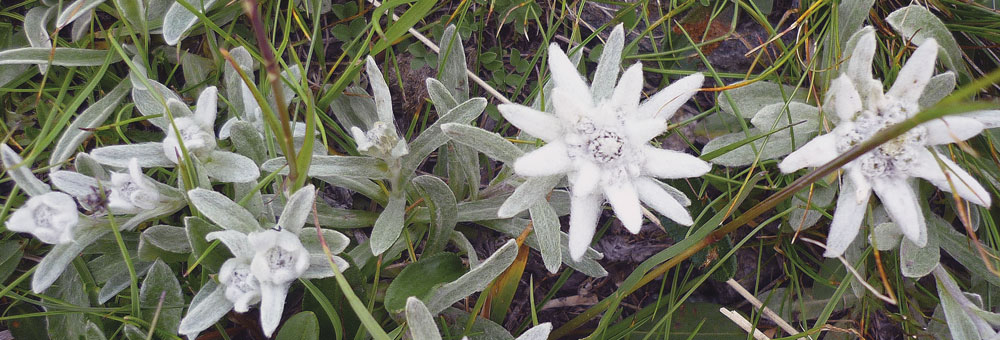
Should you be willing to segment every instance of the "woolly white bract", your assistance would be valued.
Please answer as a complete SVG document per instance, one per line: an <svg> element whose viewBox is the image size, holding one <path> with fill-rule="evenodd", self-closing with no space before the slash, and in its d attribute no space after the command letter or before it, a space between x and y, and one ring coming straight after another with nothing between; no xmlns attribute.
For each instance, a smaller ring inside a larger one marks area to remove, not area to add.
<svg viewBox="0 0 1000 340"><path fill-rule="evenodd" d="M596 83L603 78L595 76L593 87L587 84L557 44L549 46L549 64L555 84L552 94L555 115L514 104L498 106L500 111L506 119L526 133L544 140L546 145L519 158L514 165L515 172L523 176L543 176L567 174L571 187L571 202L569 248L573 260L579 260L592 240L603 201L607 199L618 217L630 232L638 234L642 223L641 201L665 216L682 225L693 224L692 218L683 206L660 186L654 178L676 179L702 176L710 170L711 165L692 155L651 146L648 141L667 130L667 119L698 90L704 80L702 74L695 74L677 81L640 104L643 81L641 64L637 63L628 68L616 85ZM617 74L621 45L612 46L605 48L618 48L611 60L601 59L597 72L611 70ZM624 35L620 24L611 35ZM609 78L612 83L616 76Z"/></svg>
<svg viewBox="0 0 1000 340"><path fill-rule="evenodd" d="M70 195L60 192L49 192L44 194L31 197L24 205L13 213L5 225L7 229L13 231L30 233L43 242L51 244L65 244L73 241L73 235L79 221L79 215L75 201Z"/></svg>
<svg viewBox="0 0 1000 340"><path fill-rule="evenodd" d="M145 177L142 172L137 160L133 157L129 163L128 172L122 173L116 172L111 174L110 192L108 195L108 207L114 214L135 214L145 210L154 209L160 200L160 195L155 185L152 180Z"/></svg>
<svg viewBox="0 0 1000 340"><path fill-rule="evenodd" d="M827 241L826 257L841 256L855 238L866 213L870 195L873 190L893 220L905 236L919 246L927 244L926 225L917 195L910 183L913 177L924 178L944 191L953 192L973 203L983 206L990 206L989 193L968 173L947 157L928 147L965 140L978 134L985 128L982 123L972 118L955 116L938 119L919 125L900 136L881 145L844 166L846 175L841 180L841 189ZM932 38L925 41L902 68L893 86L883 94L881 82L872 77L871 62L876 46L874 31L870 31L860 37L845 73L833 81L828 97L840 121L830 133L818 136L785 158L779 165L782 172L789 173L805 167L816 167L828 162L889 126L896 124L913 116L919 111L918 101L934 71L934 64L938 54L938 45Z"/></svg>

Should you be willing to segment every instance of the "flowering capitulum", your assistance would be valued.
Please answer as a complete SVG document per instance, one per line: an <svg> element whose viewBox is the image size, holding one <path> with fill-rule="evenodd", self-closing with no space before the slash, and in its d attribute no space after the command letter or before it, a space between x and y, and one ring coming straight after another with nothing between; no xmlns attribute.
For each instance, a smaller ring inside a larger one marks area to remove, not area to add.
<svg viewBox="0 0 1000 340"><path fill-rule="evenodd" d="M31 233L41 241L50 244L64 244L72 242L74 233L79 221L79 216L76 203L70 195L60 192L51 192L32 197L20 208L13 213L5 225L10 231Z"/></svg>
<svg viewBox="0 0 1000 340"><path fill-rule="evenodd" d="M279 231L271 229L261 232L251 233L248 237L249 243L255 254L250 264L251 272L260 283L261 295L261 325L265 333L269 335L276 329L281 317L286 295L290 284L301 276L308 269L310 261L308 252L296 235L286 230Z"/></svg>
<svg viewBox="0 0 1000 340"><path fill-rule="evenodd" d="M990 194L968 173L947 157L928 147L965 140L980 133L985 126L974 118L951 116L933 120L920 125L864 154L842 167L847 175L842 179L840 194L828 237L825 257L836 257L842 255L858 233L873 190L892 219L909 240L921 247L927 243L926 225L916 192L912 188L909 179L915 177L924 178L942 190L955 193L974 204L990 206ZM925 40L902 68L890 90L883 94L880 83L871 76L871 58L874 54L875 44L874 31L869 31L859 39L846 72L832 82L828 93L840 122L830 133L818 136L787 156L779 165L781 171L787 173L806 167L816 167L828 162L888 127L910 118L919 111L919 99L932 75L939 45L932 39Z"/></svg>
<svg viewBox="0 0 1000 340"><path fill-rule="evenodd" d="M395 129L391 128L390 123L386 123L381 121L375 121L371 129L365 132L360 128L356 126L351 128L351 133L353 138L357 144L358 151L376 157L383 159L398 158L406 155L408 151L406 143L402 142Z"/></svg>
<svg viewBox="0 0 1000 340"><path fill-rule="evenodd" d="M260 284L251 272L250 264L247 258L231 258L225 262L220 269L219 274L220 282L226 286L225 295L228 300L234 304L234 310L240 313L248 312L250 306L260 301L261 297L261 293Z"/></svg>
<svg viewBox="0 0 1000 340"><path fill-rule="evenodd" d="M218 146L214 132L214 123L217 113L217 89L213 86L202 91L198 98L195 112L191 115L173 118L173 123L167 125L166 136L162 144L164 155L175 163L179 163L178 156L182 154L178 137L178 133L186 149L189 153L199 157L206 157ZM168 107L184 107L182 103L168 103ZM176 102L171 98L168 102Z"/></svg>
<svg viewBox="0 0 1000 340"><path fill-rule="evenodd" d="M548 144L519 158L514 164L515 172L523 176L545 176L567 174L570 183L571 199L569 249L572 259L580 260L593 237L605 197L626 229L637 234L642 227L642 209L640 201L679 224L688 225L693 223L692 218L678 200L665 191L654 178L674 179L701 176L710 170L710 165L694 156L653 146L648 142L668 129L666 120L698 90L704 79L701 74L694 74L677 81L640 104L643 81L641 63L630 66L614 87L624 36L623 28L619 24L608 39L598 69L600 74L592 86L586 83L563 51L555 43L549 47L549 62L555 86L551 93L555 115L514 104L499 105L499 110L506 119L524 132L544 140Z"/></svg>
<svg viewBox="0 0 1000 340"><path fill-rule="evenodd" d="M144 176L138 164L137 160L134 158L130 161L127 173L112 173L110 191L108 195L108 207L113 213L120 214L133 214L138 213L144 210L154 209L159 202L160 196L155 184Z"/></svg>

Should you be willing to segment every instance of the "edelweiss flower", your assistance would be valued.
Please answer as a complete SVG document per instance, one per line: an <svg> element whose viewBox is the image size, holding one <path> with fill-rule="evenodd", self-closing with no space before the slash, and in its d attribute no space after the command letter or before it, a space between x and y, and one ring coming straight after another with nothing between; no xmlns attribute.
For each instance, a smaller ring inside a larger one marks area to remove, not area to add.
<svg viewBox="0 0 1000 340"><path fill-rule="evenodd" d="M149 179L144 176L136 158L131 159L127 173L111 173L111 179L110 192L108 196L108 206L111 211L116 214L134 214L145 210L154 209L159 202L160 196L155 184Z"/></svg>
<svg viewBox="0 0 1000 340"><path fill-rule="evenodd" d="M235 257L224 262L219 272L219 281L226 286L225 297L234 304L234 310L240 313L244 313L248 311L250 306L260 301L261 297L260 283L251 272L250 258L242 257Z"/></svg>
<svg viewBox="0 0 1000 340"><path fill-rule="evenodd" d="M667 130L667 119L698 90L704 79L700 73L679 80L639 105L643 81L641 64L637 63L628 68L613 91L606 91L612 84L594 84L593 88L586 83L566 55L555 43L549 46L549 64L555 84L552 94L555 115L514 104L500 105L499 109L506 119L526 133L544 140L546 145L521 157L514 164L515 172L523 176L545 176L567 173L571 187L571 204L569 246L571 257L576 260L581 258L593 237L603 201L607 199L618 217L630 232L638 234L642 223L641 201L682 226L694 223L684 207L661 187L654 178L676 179L701 176L710 170L710 165L694 156L651 146L648 141ZM602 57L601 64L611 61L616 74L618 60L605 61ZM624 33L619 25L611 35ZM609 69L599 64L598 71ZM620 45L605 47L622 49Z"/></svg>
<svg viewBox="0 0 1000 340"><path fill-rule="evenodd" d="M250 234L248 238L251 246L256 252L250 265L250 270L260 283L261 297L261 323L265 334L270 335L277 327L280 320L286 295L290 284L307 270L310 264L310 255L299 239L297 235L287 231L267 230Z"/></svg>
<svg viewBox="0 0 1000 340"><path fill-rule="evenodd" d="M912 189L909 179L913 176L923 178L945 191L951 192L953 187L957 194L970 202L984 206L990 206L990 194L969 174L948 158L927 147L964 140L979 134L984 128L983 124L972 118L953 116L934 120L920 125L845 165L846 176L842 178L840 194L828 237L825 257L835 257L841 255L855 238L867 209L868 201L873 190L904 235L920 247L927 243L926 226L916 191ZM816 137L788 156L778 166L786 174L805 167L815 167L826 163L887 127L912 117L919 111L918 100L932 75L939 45L932 39L928 39L914 53L901 70L893 86L883 95L880 82L872 78L870 65L864 66L867 71L852 63L846 73L832 82L829 95L840 122L830 133ZM874 31L860 38L851 58L869 59L875 48Z"/></svg>
<svg viewBox="0 0 1000 340"><path fill-rule="evenodd" d="M206 157L218 146L214 133L214 123L217 112L217 89L213 86L205 89L199 96L194 114L175 118L172 124L168 124L165 138L162 144L165 157L178 164L178 155L182 154L175 130L175 126L188 152L197 156ZM167 105L174 107L184 107L182 103L177 103L181 105ZM174 101L172 98L167 100Z"/></svg>
<svg viewBox="0 0 1000 340"><path fill-rule="evenodd" d="M395 130L391 128L388 124L380 121L376 121L370 130L365 132L360 128L355 126L351 128L352 136L357 144L358 151L376 157L384 159L393 158L399 158L407 154L408 152L406 143L400 139Z"/></svg>
<svg viewBox="0 0 1000 340"><path fill-rule="evenodd" d="M65 244L73 241L74 232L79 221L79 216L76 203L70 195L60 192L50 192L32 197L20 208L13 213L6 224L7 230L31 233L41 241L50 244Z"/></svg>

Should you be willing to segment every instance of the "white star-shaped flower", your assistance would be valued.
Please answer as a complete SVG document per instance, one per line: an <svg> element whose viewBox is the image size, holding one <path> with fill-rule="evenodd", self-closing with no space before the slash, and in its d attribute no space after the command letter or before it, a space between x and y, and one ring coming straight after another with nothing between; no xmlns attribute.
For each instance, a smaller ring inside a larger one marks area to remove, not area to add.
<svg viewBox="0 0 1000 340"><path fill-rule="evenodd" d="M29 199L23 206L12 213L10 218L6 223L6 228L11 231L30 233L43 242L51 244L65 244L73 241L74 232L79 222L79 215L75 200L68 194L56 191L34 196Z"/></svg>
<svg viewBox="0 0 1000 340"><path fill-rule="evenodd" d="M111 174L111 179L110 192L108 195L108 207L114 214L135 214L145 210L155 209L160 200L160 195L154 183L149 179L144 176L136 158L132 158L129 164L128 173L122 173L116 172Z"/></svg>
<svg viewBox="0 0 1000 340"><path fill-rule="evenodd" d="M648 143L667 129L667 121L700 87L704 79L701 74L695 74L677 81L640 104L643 81L641 64L637 63L627 69L618 84L594 84L593 88L586 83L563 51L555 43L549 46L549 64L555 84L552 94L555 115L514 104L499 105L499 110L507 120L526 133L544 140L548 144L519 158L514 165L515 173L524 176L543 176L567 174L571 187L571 203L569 241L570 255L575 260L580 259L592 240L603 202L606 198L625 227L632 233L638 233L642 224L641 201L665 216L682 225L693 224L692 218L683 206L660 186L654 178L675 179L701 176L710 170L710 164L686 153L662 149ZM620 25L613 34L622 34ZM613 71L617 73L617 59ZM603 90L613 88L610 94Z"/></svg>
<svg viewBox="0 0 1000 340"><path fill-rule="evenodd" d="M189 153L202 157L207 157L216 149L217 143L214 132L214 123L217 113L217 89L213 86L202 91L198 98L194 114L174 118L173 124L167 125L166 136L162 143L163 151L166 157L175 163L178 163L178 155L182 154L175 128Z"/></svg>
<svg viewBox="0 0 1000 340"><path fill-rule="evenodd" d="M957 194L968 201L983 206L990 206L990 194L968 173L947 157L928 147L965 140L979 134L985 126L978 121L967 117L953 116L934 120L920 125L843 166L846 175L841 181L841 189L827 241L826 257L840 256L855 238L866 212L872 190L905 236L919 246L927 244L926 227L917 194L911 187L909 179L913 177L924 178L942 190L951 192L953 187ZM928 39L913 54L908 62L901 69L893 86L883 95L881 83L871 76L871 65L859 65L853 62L849 63L848 70L831 84L828 96L839 120L838 125L829 133L816 137L788 156L778 166L786 174L805 167L816 167L828 162L889 126L910 118L919 111L918 101L934 71L934 64L938 54L938 44L932 39ZM851 57L869 61L875 50L875 37L873 31L860 37Z"/></svg>

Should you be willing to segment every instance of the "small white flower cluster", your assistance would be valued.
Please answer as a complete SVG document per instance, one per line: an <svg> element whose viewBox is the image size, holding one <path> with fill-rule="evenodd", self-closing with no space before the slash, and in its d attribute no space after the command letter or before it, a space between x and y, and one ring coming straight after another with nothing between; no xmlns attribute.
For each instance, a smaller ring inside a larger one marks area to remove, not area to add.
<svg viewBox="0 0 1000 340"><path fill-rule="evenodd" d="M225 261L219 271L220 294L211 294L217 298L201 301L200 304L217 304L207 311L193 304L181 322L179 332L192 338L230 310L242 313L248 312L251 306L259 303L261 326L268 337L276 330L281 318L288 290L294 281L301 278L323 278L335 275L330 260L341 272L349 266L348 262L337 256L327 257L317 234L321 232L331 254L337 254L343 251L349 243L347 237L340 233L329 229L303 228L315 198L315 188L311 184L298 190L289 199L279 218L277 225L242 225L240 231L232 229L208 233L205 240L212 241L217 240L225 244L234 257ZM208 212L209 218L220 225L232 225L229 214ZM235 202L215 202L210 204L226 204L242 210ZM203 189L191 190L190 195L198 195L208 191ZM229 212L249 216L249 211ZM195 201L196 206L202 201Z"/></svg>
<svg viewBox="0 0 1000 340"><path fill-rule="evenodd" d="M73 235L79 221L79 214L75 200L68 194L61 192L50 192L37 196L33 196L20 208L14 212L6 223L6 229L13 231L30 233L43 242L51 244L65 244L73 241Z"/></svg>
<svg viewBox="0 0 1000 340"><path fill-rule="evenodd" d="M603 200L607 199L624 226L632 233L638 233L642 224L642 201L663 215L682 225L692 225L692 218L679 201L661 187L654 178L676 179L702 176L710 170L710 164L686 153L662 149L651 145L649 141L667 130L667 119L700 88L704 78L701 74L694 74L677 81L640 104L643 81L641 63L630 66L610 93L596 90L598 86L612 87L608 84L595 84L594 89L586 83L567 56L555 43L549 47L548 61L556 87L551 91L555 115L516 104L499 105L499 109L505 118L523 131L545 141L546 145L519 158L514 165L515 173L524 176L544 176L567 174L571 187L571 203L569 245L571 257L579 261L593 239ZM612 70L617 70L619 62L616 57L609 60L601 59L599 69L610 65ZM613 31L611 40L623 40L623 28L620 24ZM622 45L605 47L620 52Z"/></svg>
<svg viewBox="0 0 1000 340"><path fill-rule="evenodd" d="M981 122L969 117L953 116L938 119L922 124L866 153L842 167L847 175L841 180L841 191L829 233L825 256L834 257L841 255L854 240L866 213L869 199L873 190L888 213L904 235L918 246L924 246L927 242L926 224L917 194L911 186L910 177L924 178L942 190L955 193L972 203L988 207L990 203L990 195L972 176L947 157L928 147L962 141L979 134L986 127ZM786 157L779 165L782 172L789 173L805 167L816 167L828 162L888 127L912 117L920 110L918 102L933 73L939 47L933 39L925 40L902 68L893 86L883 95L881 82L872 77L871 62L876 46L874 30L867 30L859 38L846 71L831 84L827 107L832 106L839 120L838 125L829 133L817 137Z"/></svg>
<svg viewBox="0 0 1000 340"><path fill-rule="evenodd" d="M203 90L199 96L193 115L184 115L174 118L173 123L168 125L165 138L162 143L163 151L166 157L176 164L179 162L178 156L182 154L180 144L183 143L185 149L190 153L199 157L207 157L218 147L214 131L214 125L217 112L217 88L213 86ZM169 104L167 106L183 107Z"/></svg>

